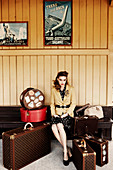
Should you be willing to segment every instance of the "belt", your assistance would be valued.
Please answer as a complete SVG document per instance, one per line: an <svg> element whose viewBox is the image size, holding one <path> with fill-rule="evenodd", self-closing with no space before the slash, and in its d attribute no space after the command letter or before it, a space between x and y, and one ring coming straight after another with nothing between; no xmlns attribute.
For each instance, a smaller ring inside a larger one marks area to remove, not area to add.
<svg viewBox="0 0 113 170"><path fill-rule="evenodd" d="M55 107L60 108L69 108L70 107L70 103L69 105L65 105L59 106L61 105L55 105Z"/></svg>

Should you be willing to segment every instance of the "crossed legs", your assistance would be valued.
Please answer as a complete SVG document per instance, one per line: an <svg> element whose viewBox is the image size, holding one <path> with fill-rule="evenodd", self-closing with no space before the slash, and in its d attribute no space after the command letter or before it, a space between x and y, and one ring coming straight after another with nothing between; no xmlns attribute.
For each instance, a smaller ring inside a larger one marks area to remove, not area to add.
<svg viewBox="0 0 113 170"><path fill-rule="evenodd" d="M52 126L52 130L55 136L60 143L63 147L64 153L64 160L68 160L67 147L67 140L66 133L64 129L64 127L62 123L57 123L59 124L53 124Z"/></svg>

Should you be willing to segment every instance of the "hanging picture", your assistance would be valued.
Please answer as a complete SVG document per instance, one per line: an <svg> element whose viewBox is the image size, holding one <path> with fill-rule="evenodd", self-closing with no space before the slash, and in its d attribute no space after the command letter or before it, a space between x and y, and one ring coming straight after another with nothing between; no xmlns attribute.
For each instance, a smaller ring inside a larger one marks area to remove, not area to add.
<svg viewBox="0 0 113 170"><path fill-rule="evenodd" d="M44 45L71 45L72 39L72 1L70 0L59 0L55 1L49 0L45 0L44 3Z"/></svg>
<svg viewBox="0 0 113 170"><path fill-rule="evenodd" d="M0 46L24 46L28 45L28 23L26 22L0 22Z"/></svg>

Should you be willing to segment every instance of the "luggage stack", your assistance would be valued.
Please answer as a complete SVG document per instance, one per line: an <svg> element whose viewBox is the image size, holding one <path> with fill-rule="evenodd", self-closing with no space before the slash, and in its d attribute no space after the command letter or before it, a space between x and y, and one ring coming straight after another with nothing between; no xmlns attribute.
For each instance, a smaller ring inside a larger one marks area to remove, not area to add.
<svg viewBox="0 0 113 170"><path fill-rule="evenodd" d="M95 116L90 116L84 115L86 116L75 117L75 126L74 133L73 146L72 151L73 149L73 161L77 169L78 170L83 170L88 169L95 170L95 169L94 162L95 164L95 165L102 166L108 163L108 141L103 139L96 136L97 135L98 127L98 118ZM82 145L82 141L83 141L85 140L87 148L86 146L86 148ZM95 157L96 157L96 162L95 160L94 156ZM89 155L93 155L93 156L89 156ZM90 146L90 150L89 148ZM81 160L81 164L80 162Z"/></svg>
<svg viewBox="0 0 113 170"><path fill-rule="evenodd" d="M73 140L73 147L72 151L73 149L72 155L73 153L73 162L77 169L78 170L96 170L96 154L92 148L86 143L84 139L80 138L77 139L77 138Z"/></svg>
<svg viewBox="0 0 113 170"><path fill-rule="evenodd" d="M21 93L20 98L20 102L22 106L21 110L20 108L21 117L21 121L26 122L38 122L45 121L46 119L46 115L47 107L44 106L44 99L45 99L44 95L40 90L32 88L28 88L26 89Z"/></svg>

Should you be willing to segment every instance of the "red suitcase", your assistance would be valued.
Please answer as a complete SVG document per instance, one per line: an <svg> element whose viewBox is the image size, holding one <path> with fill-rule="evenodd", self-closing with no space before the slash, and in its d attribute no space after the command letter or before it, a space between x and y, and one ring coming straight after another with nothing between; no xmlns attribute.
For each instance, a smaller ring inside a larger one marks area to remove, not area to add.
<svg viewBox="0 0 113 170"><path fill-rule="evenodd" d="M32 110L27 110L23 108L20 108L21 116L21 121L26 122L40 122L46 120L46 115L47 107L43 107L42 109Z"/></svg>
<svg viewBox="0 0 113 170"><path fill-rule="evenodd" d="M25 127L25 131L22 127L20 128L14 129L6 132L2 134L3 150L3 164L5 168L12 170L17 170L40 158L50 153L51 149L50 136L50 129L51 129L49 124L43 124L39 126L36 125L36 123L34 123L34 127L32 128L26 129L26 124Z"/></svg>
<svg viewBox="0 0 113 170"><path fill-rule="evenodd" d="M78 170L96 170L96 154L92 148L86 143L84 147L82 143L83 139L74 139L73 142L73 146L72 150L73 156L73 162L77 169Z"/></svg>
<svg viewBox="0 0 113 170"><path fill-rule="evenodd" d="M97 137L86 134L84 137L84 138L86 141L90 146L96 153L96 163L98 166L102 166L108 163L108 141Z"/></svg>

